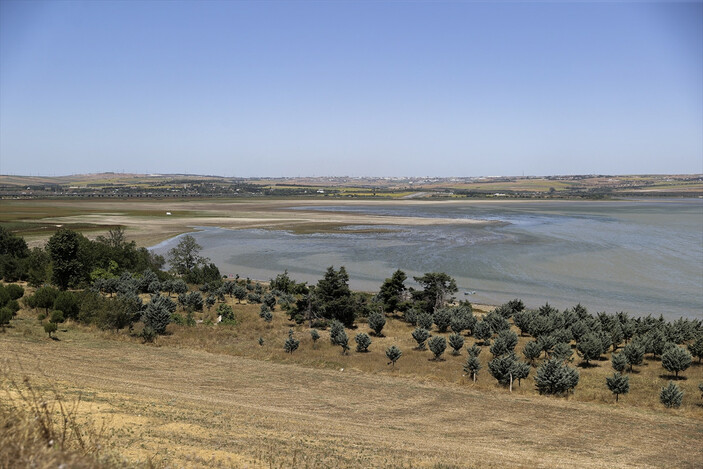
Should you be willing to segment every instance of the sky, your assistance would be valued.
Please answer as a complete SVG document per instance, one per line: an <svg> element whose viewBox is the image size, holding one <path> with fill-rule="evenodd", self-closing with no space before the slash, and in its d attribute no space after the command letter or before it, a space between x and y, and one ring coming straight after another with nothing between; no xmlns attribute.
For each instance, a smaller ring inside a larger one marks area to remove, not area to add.
<svg viewBox="0 0 703 469"><path fill-rule="evenodd" d="M243 177L350 176L458 176L703 173L703 2L353 2L25 1L1 0L0 5L0 174L54 176L95 172L182 173Z"/></svg>

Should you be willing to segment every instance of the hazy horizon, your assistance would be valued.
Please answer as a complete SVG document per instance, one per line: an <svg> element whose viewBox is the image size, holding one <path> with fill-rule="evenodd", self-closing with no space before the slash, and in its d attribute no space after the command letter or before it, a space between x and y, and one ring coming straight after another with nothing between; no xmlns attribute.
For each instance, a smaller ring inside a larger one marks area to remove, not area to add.
<svg viewBox="0 0 703 469"><path fill-rule="evenodd" d="M703 174L703 3L385 2L63 2L6 0L0 3L0 173L48 176L108 172L150 174L216 174L225 177L391 177L374 175L402 174L408 177L475 177L483 175L668 174Z"/></svg>

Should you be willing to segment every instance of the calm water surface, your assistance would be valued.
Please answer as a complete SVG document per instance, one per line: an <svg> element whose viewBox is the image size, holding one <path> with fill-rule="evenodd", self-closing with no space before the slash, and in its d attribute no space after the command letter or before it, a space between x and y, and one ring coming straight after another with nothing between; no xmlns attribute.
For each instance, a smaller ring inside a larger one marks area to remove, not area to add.
<svg viewBox="0 0 703 469"><path fill-rule="evenodd" d="M460 288L458 297L480 303L500 303L519 296L532 308L548 302L562 308L581 303L592 311L628 311L634 314L661 313L668 317L703 318L703 199L702 200L609 201L471 202L456 204L401 205L397 204L311 207L316 210L345 211L376 215L480 219L502 223L489 225L387 226L385 232L317 234L300 235L274 230L233 230L206 228L193 235L204 248L202 253L216 263L222 272L266 280L287 269L299 281L316 282L330 265L347 267L352 288L374 291L398 267L411 276L433 271L444 271L455 277ZM152 248L163 255L179 241L175 238ZM465 296L464 291L476 291L475 295Z"/></svg>

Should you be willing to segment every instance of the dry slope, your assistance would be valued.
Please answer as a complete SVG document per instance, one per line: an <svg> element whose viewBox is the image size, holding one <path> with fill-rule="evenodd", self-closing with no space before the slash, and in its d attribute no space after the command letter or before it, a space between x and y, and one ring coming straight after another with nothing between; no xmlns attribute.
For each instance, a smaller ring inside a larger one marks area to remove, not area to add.
<svg viewBox="0 0 703 469"><path fill-rule="evenodd" d="M417 381L380 374L315 369L168 347L155 347L100 339L85 332L59 342L0 334L0 352L14 373L43 374L71 393L81 390L88 404L85 409L97 418L106 417L115 430L114 439L125 455L140 460L151 454L174 466L309 467L694 467L703 461L703 421L679 416L674 412L636 410L543 397L510 396L507 392L484 393L453 385L422 384Z"/></svg>

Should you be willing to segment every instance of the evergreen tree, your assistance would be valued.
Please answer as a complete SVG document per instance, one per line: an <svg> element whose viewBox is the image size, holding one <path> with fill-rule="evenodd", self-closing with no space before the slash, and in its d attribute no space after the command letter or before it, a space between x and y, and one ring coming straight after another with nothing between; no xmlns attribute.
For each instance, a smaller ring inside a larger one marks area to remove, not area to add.
<svg viewBox="0 0 703 469"><path fill-rule="evenodd" d="M10 323L10 321L13 317L13 315L12 310L6 307L2 307L1 309L0 307L0 328L1 326L3 331L4 331L6 326Z"/></svg>
<svg viewBox="0 0 703 469"><path fill-rule="evenodd" d="M273 315L271 311L270 310L266 310L263 314L262 316L265 322L270 324L271 323L273 319Z"/></svg>
<svg viewBox="0 0 703 469"><path fill-rule="evenodd" d="M437 361L441 360L441 355L445 352L446 348L446 339L442 336L434 336L429 340L428 345L430 350L434 355L433 360Z"/></svg>
<svg viewBox="0 0 703 469"><path fill-rule="evenodd" d="M532 364L534 364L534 362L540 355L542 351L539 345L536 341L531 341L526 343L523 349L523 354L528 361Z"/></svg>
<svg viewBox="0 0 703 469"><path fill-rule="evenodd" d="M284 348L285 352L290 353L292 354L299 346L299 341L293 337L293 330L289 329L288 337L284 344Z"/></svg>
<svg viewBox="0 0 703 469"><path fill-rule="evenodd" d="M153 330L155 334L160 335L164 334L167 326L171 321L171 314L175 305L166 297L157 294L152 296L150 301L145 307L141 318L144 324L145 328L149 328Z"/></svg>
<svg viewBox="0 0 703 469"><path fill-rule="evenodd" d="M632 371L634 365L639 365L643 362L645 350L640 344L635 341L631 341L629 344L624 347L622 352L626 358L627 362L630 366L630 371Z"/></svg>
<svg viewBox="0 0 703 469"><path fill-rule="evenodd" d="M368 318L368 325L374 332L377 337L383 337L382 330L386 323L386 317L382 314L377 312L373 312Z"/></svg>
<svg viewBox="0 0 703 469"><path fill-rule="evenodd" d="M480 362L477 356L469 354L466 364L464 366L464 372L471 376L474 382L476 381L477 374L481 368Z"/></svg>
<svg viewBox="0 0 703 469"><path fill-rule="evenodd" d="M676 408L680 407L684 393L680 389L677 385L670 381L666 387L662 387L660 393L660 402L668 408Z"/></svg>
<svg viewBox="0 0 703 469"><path fill-rule="evenodd" d="M470 355L477 357L480 355L482 349L478 346L476 344L472 344L471 347L467 347L467 353Z"/></svg>
<svg viewBox="0 0 703 469"><path fill-rule="evenodd" d="M627 359L624 353L620 352L622 353L613 354L611 358L611 363L614 370L619 373L622 373L625 369L628 363Z"/></svg>
<svg viewBox="0 0 703 469"><path fill-rule="evenodd" d="M549 359L551 355L551 352L556 345L557 341L553 336L544 334L538 337L537 342L541 349L545 353L545 357Z"/></svg>
<svg viewBox="0 0 703 469"><path fill-rule="evenodd" d="M495 310L485 315L483 321L487 323L490 327L493 333L498 333L502 331L510 330L510 325L508 321Z"/></svg>
<svg viewBox="0 0 703 469"><path fill-rule="evenodd" d="M703 358L703 334L700 334L695 341L688 345L688 349L692 356L698 358L700 364Z"/></svg>
<svg viewBox="0 0 703 469"><path fill-rule="evenodd" d="M404 282L407 278L406 274L401 269L393 273L392 278L386 278L379 291L379 299L384 303L384 311L387 313L392 313L398 309L402 301L403 294L406 289Z"/></svg>
<svg viewBox="0 0 703 469"><path fill-rule="evenodd" d="M52 338L52 334L56 332L58 328L57 324L53 322L46 322L43 327L45 332L48 334L49 338Z"/></svg>
<svg viewBox="0 0 703 469"><path fill-rule="evenodd" d="M315 329L313 329L310 331L312 342L313 340L313 347L314 349L317 341L318 339L319 341L320 336L319 332Z"/></svg>
<svg viewBox="0 0 703 469"><path fill-rule="evenodd" d="M263 337L259 337L258 342L260 346L263 346L264 345L264 341Z"/></svg>
<svg viewBox="0 0 703 469"><path fill-rule="evenodd" d="M579 355L588 367L590 360L595 360L599 358L603 349L603 345L601 340L598 335L591 333L583 337L581 341L577 345L577 351Z"/></svg>
<svg viewBox="0 0 703 469"><path fill-rule="evenodd" d="M350 347L349 346L348 341L349 343L348 337L344 329L342 329L337 335L335 339L336 344L340 346L342 349L342 354L345 355L347 354Z"/></svg>
<svg viewBox="0 0 703 469"><path fill-rule="evenodd" d="M572 356L573 352L570 345L564 342L560 342L555 345L552 351L552 356L557 359L564 361L572 361Z"/></svg>
<svg viewBox="0 0 703 469"><path fill-rule="evenodd" d="M388 364L392 364L392 365L394 369L395 362L402 356L402 352L397 346L393 345L386 350L386 355L389 360Z"/></svg>
<svg viewBox="0 0 703 469"><path fill-rule="evenodd" d="M566 365L561 360L555 359L549 359L542 364L537 370L535 378L536 386L540 394L552 394L561 395L571 391L579 383L579 374L577 370Z"/></svg>
<svg viewBox="0 0 703 469"><path fill-rule="evenodd" d="M629 392L629 376L620 374L619 372L615 372L612 377L606 377L606 382L607 386L612 393L616 395L616 402L618 402L618 398L620 394L625 394Z"/></svg>
<svg viewBox="0 0 703 469"><path fill-rule="evenodd" d="M488 363L488 367L491 374L501 385L508 385L512 379L516 379L513 375L514 370L514 366L517 360L514 353L508 354L496 357Z"/></svg>
<svg viewBox="0 0 703 469"><path fill-rule="evenodd" d="M432 316L428 314L424 313L420 313L417 317L417 325L422 328L427 330L430 331L434 322Z"/></svg>
<svg viewBox="0 0 703 469"><path fill-rule="evenodd" d="M516 360L513 365L512 371L513 375L513 379L517 379L519 387L521 384L521 379L524 379L528 377L531 367L529 364L518 360Z"/></svg>
<svg viewBox="0 0 703 469"><path fill-rule="evenodd" d="M371 340L367 333L360 333L355 336L355 342L357 343L356 350L358 352L368 352L368 348L371 344Z"/></svg>
<svg viewBox="0 0 703 469"><path fill-rule="evenodd" d="M425 350L425 341L429 338L430 334L427 330L421 327L418 327L412 332L412 336L417 343L418 344L416 348L418 350Z"/></svg>
<svg viewBox="0 0 703 469"><path fill-rule="evenodd" d="M441 308L434 312L433 322L437 326L437 330L442 333L446 332L451 323L452 317L451 311L447 308Z"/></svg>
<svg viewBox="0 0 703 469"><path fill-rule="evenodd" d="M344 326L341 322L334 320L330 322L330 341L332 345L339 345L337 341L338 336L344 332Z"/></svg>
<svg viewBox="0 0 703 469"><path fill-rule="evenodd" d="M448 340L450 346L453 350L452 354L456 356L460 354L460 351L464 344L464 337L458 333L454 333L449 336L449 342Z"/></svg>
<svg viewBox="0 0 703 469"><path fill-rule="evenodd" d="M484 321L478 321L473 332L474 337L479 340L482 341L483 345L490 345L490 340L493 334L493 332L489 324Z"/></svg>
<svg viewBox="0 0 703 469"><path fill-rule="evenodd" d="M661 362L663 367L668 371L675 373L676 378L678 378L678 373L687 369L691 365L692 359L691 354L685 349L675 345L674 347L663 353Z"/></svg>

